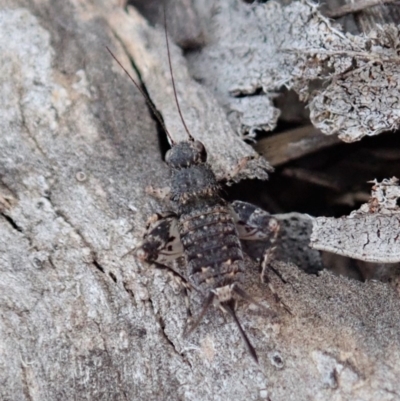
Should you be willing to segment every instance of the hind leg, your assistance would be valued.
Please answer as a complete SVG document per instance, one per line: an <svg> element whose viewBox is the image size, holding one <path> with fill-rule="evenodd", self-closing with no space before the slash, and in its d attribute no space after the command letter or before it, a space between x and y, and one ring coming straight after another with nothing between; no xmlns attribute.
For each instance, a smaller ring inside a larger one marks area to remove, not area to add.
<svg viewBox="0 0 400 401"><path fill-rule="evenodd" d="M191 288L185 277L166 263L172 262L183 256L183 248L178 229L178 221L176 215L170 212L162 214L155 214L149 218L147 228L142 240L133 252L135 257L141 261L147 263L156 268L166 270L172 277L175 282L180 286L185 297L185 302L189 319L191 315L189 304L189 297L188 292Z"/></svg>
<svg viewBox="0 0 400 401"><path fill-rule="evenodd" d="M238 201L234 201L231 205L231 209L238 233L241 240L248 240L252 241L257 240L269 240L271 244L275 243L279 233L280 227L279 223L276 218L275 218L267 212L256 206L246 202Z"/></svg>
<svg viewBox="0 0 400 401"><path fill-rule="evenodd" d="M233 212L236 226L241 240L250 241L264 240L269 242L269 246L264 253L261 262L261 270L260 277L262 282L267 284L276 302L283 306L290 314L290 310L279 297L269 278L268 274L271 269L271 263L274 259L274 255L276 248L275 244L279 235L280 227L279 222L267 212L256 206L246 202L238 201L234 201L231 205Z"/></svg>

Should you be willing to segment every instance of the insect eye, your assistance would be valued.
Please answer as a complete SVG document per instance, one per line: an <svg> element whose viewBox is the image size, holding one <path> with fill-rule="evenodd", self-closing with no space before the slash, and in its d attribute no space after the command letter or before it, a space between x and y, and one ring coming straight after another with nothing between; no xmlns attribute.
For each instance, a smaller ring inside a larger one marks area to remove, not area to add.
<svg viewBox="0 0 400 401"><path fill-rule="evenodd" d="M203 144L199 141L195 141L194 145L197 152L200 157L199 158L201 162L206 162L207 158L207 153L205 148Z"/></svg>
<svg viewBox="0 0 400 401"><path fill-rule="evenodd" d="M170 162L171 157L172 149L170 149L166 152L165 157L165 162L168 163Z"/></svg>

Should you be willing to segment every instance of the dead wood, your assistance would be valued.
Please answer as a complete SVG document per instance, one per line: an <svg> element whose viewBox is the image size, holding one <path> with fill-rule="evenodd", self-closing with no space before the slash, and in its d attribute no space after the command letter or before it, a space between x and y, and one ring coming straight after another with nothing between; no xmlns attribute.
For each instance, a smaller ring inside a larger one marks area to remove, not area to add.
<svg viewBox="0 0 400 401"><path fill-rule="evenodd" d="M341 141L336 137L330 136L323 136L320 131L316 129L311 125L307 125L307 126L284 131L284 133L273 135L259 140L255 146L255 149L267 159L272 166L278 166L305 156L320 150L337 144Z"/></svg>
<svg viewBox="0 0 400 401"><path fill-rule="evenodd" d="M212 4L204 13L208 11L207 44L201 51L192 53L188 59L192 73L214 91L218 99L229 113L231 123L241 131L251 133L256 129L273 129L276 125L279 114L272 101L283 87L297 92L301 100L307 102L313 125L327 135L336 135L345 142L352 142L398 128L400 121L398 110L400 80L398 73L398 28L394 25L377 25L370 31L360 34L352 34L344 31L340 25L321 14L316 3L309 1L295 1L285 7L273 0L258 6L247 5L238 0L233 5L222 0ZM205 8L200 0L198 8Z"/></svg>
<svg viewBox="0 0 400 401"><path fill-rule="evenodd" d="M0 199L0 351L0 400L216 400L237 399L260 400L323 400L328 399L393 400L399 397L400 349L400 312L398 296L389 286L378 282L363 283L326 273L308 275L291 263L290 254L307 253L302 233L299 248L286 249L286 263L273 263L280 276L270 273L272 282L293 315L284 312L273 301L266 285L259 283L257 267L249 261L247 290L262 303L280 312L275 321L249 305L240 305L238 313L259 354L259 366L247 355L233 322L214 309L190 338L181 337L186 319L184 298L165 273L140 266L131 256L122 257L136 244L148 215L166 206L158 205L144 193L147 184L162 186L169 177L159 149L157 126L144 100L103 48L110 45L124 65L134 63L152 100L175 139L182 139L182 129L173 105L161 32L151 27L133 10L125 11L110 1L88 2L0 1L1 96ZM192 131L210 149L212 166L220 176L230 172L241 158L254 152L239 140L216 99L190 77L176 47L172 55L181 106ZM258 158L241 175L265 177L268 163ZM199 310L199 298L193 293L193 309Z"/></svg>
<svg viewBox="0 0 400 401"><path fill-rule="evenodd" d="M379 183L375 180L373 184L371 197L367 203L362 205L359 210L353 211L349 216L338 218L317 217L314 221L310 245L315 249L327 251L369 262L382 263L400 263L399 234L399 220L400 208L397 203L400 196L400 188L397 178L386 179Z"/></svg>

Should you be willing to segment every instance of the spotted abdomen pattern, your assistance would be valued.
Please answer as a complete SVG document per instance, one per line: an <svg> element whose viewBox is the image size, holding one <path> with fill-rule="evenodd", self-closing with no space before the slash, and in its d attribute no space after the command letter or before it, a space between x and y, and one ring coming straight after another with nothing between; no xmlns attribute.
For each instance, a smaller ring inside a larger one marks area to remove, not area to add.
<svg viewBox="0 0 400 401"><path fill-rule="evenodd" d="M190 282L197 288L205 292L209 292L210 288L216 288L227 285L233 282L241 281L240 273L244 270L243 259L243 255L236 227L228 207L224 205L216 205L212 206L206 206L189 213L180 215L179 223L179 227L182 244L184 248L187 261L189 278Z"/></svg>

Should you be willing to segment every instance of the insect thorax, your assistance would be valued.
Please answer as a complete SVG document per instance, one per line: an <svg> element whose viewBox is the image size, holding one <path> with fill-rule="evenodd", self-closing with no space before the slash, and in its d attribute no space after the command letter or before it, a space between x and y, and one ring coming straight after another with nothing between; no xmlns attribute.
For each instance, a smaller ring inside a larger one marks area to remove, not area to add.
<svg viewBox="0 0 400 401"><path fill-rule="evenodd" d="M220 188L215 176L210 167L206 164L202 164L198 165L193 165L186 168L173 171L171 193L172 191L172 200L176 203L180 213L184 213L197 208L202 204L207 205L219 204L222 200L219 194Z"/></svg>

